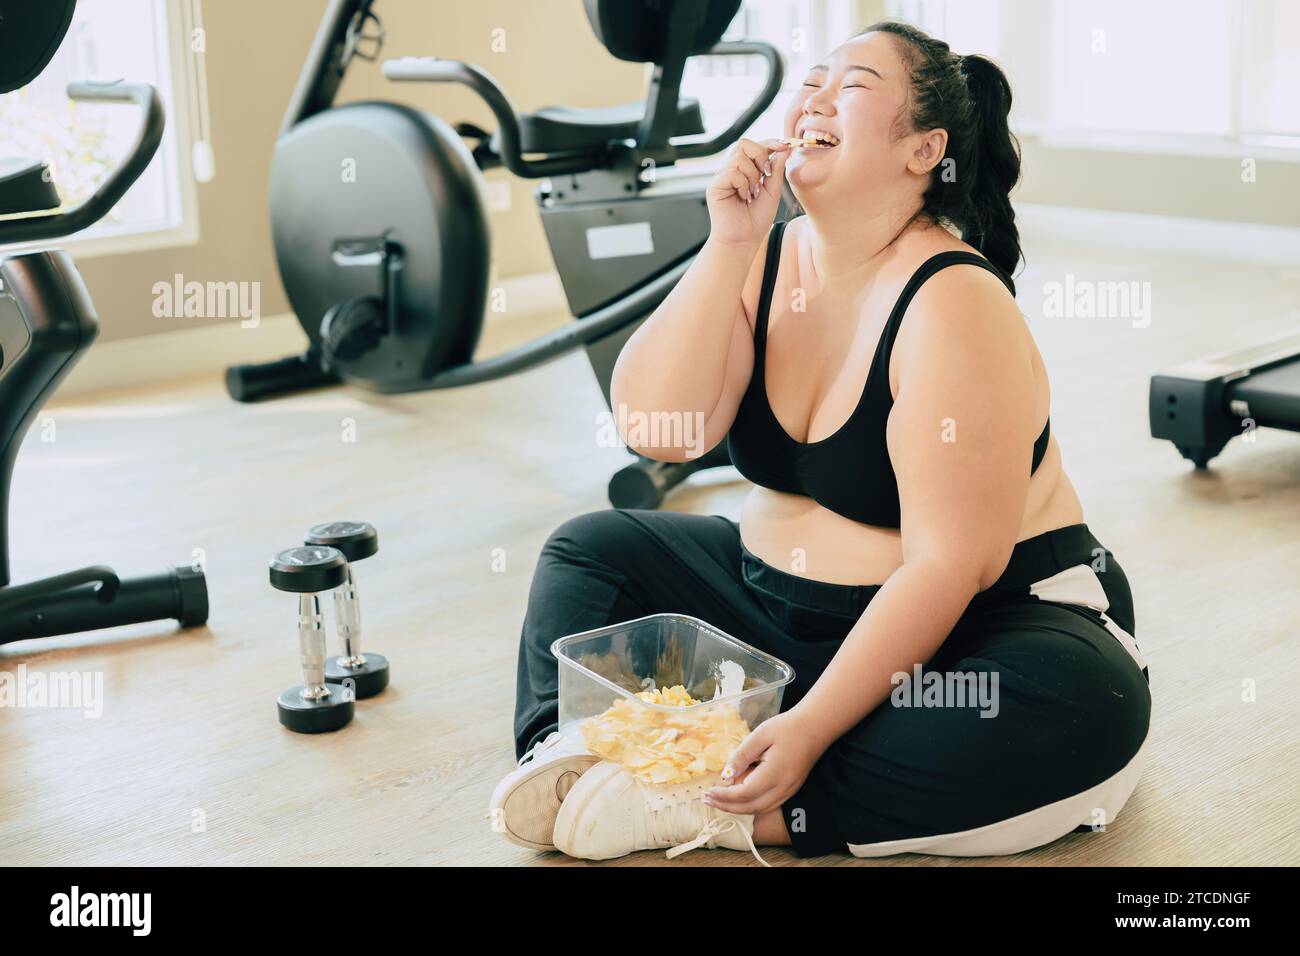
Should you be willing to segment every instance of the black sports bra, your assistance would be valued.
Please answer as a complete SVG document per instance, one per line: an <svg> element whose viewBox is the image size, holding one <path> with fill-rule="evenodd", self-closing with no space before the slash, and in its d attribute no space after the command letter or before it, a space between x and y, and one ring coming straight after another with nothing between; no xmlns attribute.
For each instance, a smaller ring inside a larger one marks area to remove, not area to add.
<svg viewBox="0 0 1300 956"><path fill-rule="evenodd" d="M979 265L997 275L1014 295L1014 286L994 265L974 253L955 251L939 253L924 262L906 284L883 329L859 403L843 426L829 437L813 443L798 442L789 435L773 414L765 389L765 359L768 316L779 263L785 222L776 222L770 234L755 331L755 360L751 379L727 438L732 462L746 479L773 490L804 495L842 516L873 526L899 528L900 508L896 478L886 445L886 425L893 402L888 375L893 343L906 308L924 281L936 272L955 263ZM1046 451L1050 430L1050 418L1033 446L1031 474L1036 471Z"/></svg>

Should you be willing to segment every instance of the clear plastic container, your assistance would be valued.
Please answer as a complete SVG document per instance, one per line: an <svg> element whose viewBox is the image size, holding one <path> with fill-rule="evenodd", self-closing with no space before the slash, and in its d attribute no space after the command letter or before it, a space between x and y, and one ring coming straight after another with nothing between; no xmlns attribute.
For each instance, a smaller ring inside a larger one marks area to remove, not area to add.
<svg viewBox="0 0 1300 956"><path fill-rule="evenodd" d="M692 616L661 613L559 638L550 646L559 663L559 721L561 733L574 733L583 720L604 713L615 702L626 699L651 710L696 713L724 706L736 707L751 729L779 712L784 689L795 675L790 665L751 646ZM646 703L635 696L642 690L680 685L699 703L684 708ZM740 691L727 686L727 694L715 696L721 683L739 684L736 664L744 676Z"/></svg>

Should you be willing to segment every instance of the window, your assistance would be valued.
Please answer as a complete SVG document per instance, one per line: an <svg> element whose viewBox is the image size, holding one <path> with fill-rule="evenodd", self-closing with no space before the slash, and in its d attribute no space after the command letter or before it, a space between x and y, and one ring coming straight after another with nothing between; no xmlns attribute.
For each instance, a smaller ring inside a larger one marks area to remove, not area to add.
<svg viewBox="0 0 1300 956"><path fill-rule="evenodd" d="M1009 73L1016 96L1011 122L1020 131L1060 145L1239 155L1245 146L1273 149L1273 155L1300 160L1300 101L1293 92L1300 88L1300 5L1284 0L1068 0L890 0L889 12L918 24L962 53L979 52L998 60Z"/></svg>
<svg viewBox="0 0 1300 956"><path fill-rule="evenodd" d="M1252 0L1243 38L1244 90L1242 105L1242 129L1248 140L1300 148L1300 43L1300 4L1283 0Z"/></svg>
<svg viewBox="0 0 1300 956"><path fill-rule="evenodd" d="M782 136L782 119L791 99L802 83L807 72L825 52L844 41L865 24L853 21L855 4L847 0L745 0L722 40L760 40L773 44L784 57L786 67L782 87L772 105L755 121L746 136L753 139ZM708 134L713 135L730 125L755 97L766 75L767 64L757 56L729 57L696 56L687 61L680 95L699 99Z"/></svg>
<svg viewBox="0 0 1300 956"><path fill-rule="evenodd" d="M165 136L151 165L108 216L73 239L59 242L82 256L196 240L192 179L178 161L183 141L188 150L187 124L188 84L174 82L174 75L187 76L185 31L177 29L169 40L168 21L183 22L182 0L81 0L63 43L45 70L28 87L0 96L0 155L45 160L51 164L55 183L66 207L86 199L128 152L140 122L139 109L127 104L74 103L65 96L68 83L83 80L124 80L148 83L158 89L166 114Z"/></svg>

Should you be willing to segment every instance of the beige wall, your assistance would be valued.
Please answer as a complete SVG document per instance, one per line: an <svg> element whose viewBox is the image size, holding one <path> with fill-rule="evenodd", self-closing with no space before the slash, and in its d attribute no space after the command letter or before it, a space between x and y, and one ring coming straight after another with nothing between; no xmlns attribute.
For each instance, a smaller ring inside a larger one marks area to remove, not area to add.
<svg viewBox="0 0 1300 956"><path fill-rule="evenodd" d="M1029 136L1022 142L1022 185L1014 200L1019 203L1033 203L1283 226L1300 226L1300 163L1256 158L1253 182L1242 182L1242 160L1251 156L1206 157L1112 152L1048 147Z"/></svg>
<svg viewBox="0 0 1300 956"><path fill-rule="evenodd" d="M273 145L287 102L326 5L325 0L221 0L204 4L207 50L206 62L217 177L198 188L200 240L197 245L83 259L79 264L102 318L102 341L176 330L179 323L211 320L156 319L151 312L153 283L179 274L196 281L261 281L261 309L266 316L287 310L274 262L267 212L267 187ZM640 98L644 90L644 66L613 59L596 40L578 0L476 0L451 4L424 0L380 0L377 8L387 29L386 56L436 55L478 63L499 81L518 110L529 110L554 103L578 106L608 105ZM492 216L496 265L502 277L553 269L531 194L535 181L523 182L498 169L488 175L512 181L512 209ZM429 110L452 122L466 119L494 129L490 111L468 90L437 85L389 84L374 64L359 62L346 80L339 101L384 97ZM506 52L491 51L492 30L505 27Z"/></svg>

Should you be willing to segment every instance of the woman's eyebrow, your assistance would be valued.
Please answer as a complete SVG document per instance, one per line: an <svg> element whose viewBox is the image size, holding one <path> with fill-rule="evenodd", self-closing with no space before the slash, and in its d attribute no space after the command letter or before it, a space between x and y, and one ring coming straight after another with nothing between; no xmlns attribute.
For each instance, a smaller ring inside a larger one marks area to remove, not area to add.
<svg viewBox="0 0 1300 956"><path fill-rule="evenodd" d="M850 65L845 72L860 71L868 72L883 80L885 78L878 71L871 67L859 65Z"/></svg>
<svg viewBox="0 0 1300 956"><path fill-rule="evenodd" d="M884 80L883 75L873 68L861 65L849 65L845 71L847 73L855 71L861 71L868 72L874 75L878 78ZM819 70L828 71L829 67L823 64L817 64L810 68L810 72Z"/></svg>

